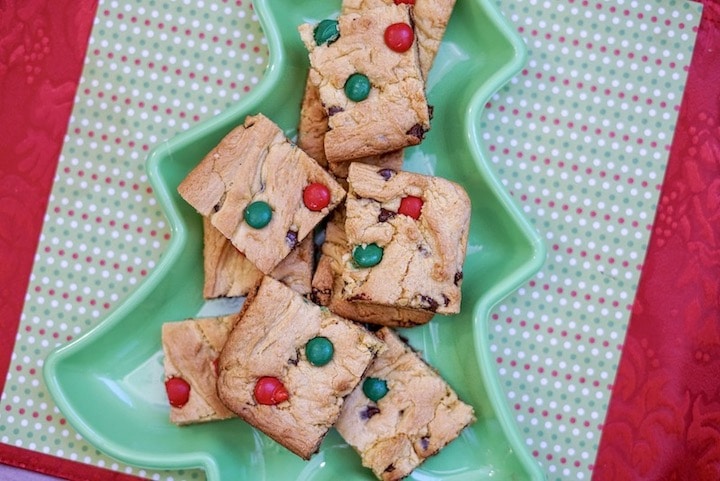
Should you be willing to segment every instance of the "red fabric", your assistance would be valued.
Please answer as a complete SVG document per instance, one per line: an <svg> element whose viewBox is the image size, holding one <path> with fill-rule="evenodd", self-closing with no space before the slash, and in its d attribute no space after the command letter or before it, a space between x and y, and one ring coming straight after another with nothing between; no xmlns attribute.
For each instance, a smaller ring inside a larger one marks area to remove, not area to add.
<svg viewBox="0 0 720 481"><path fill-rule="evenodd" d="M717 0L707 0L655 225L594 470L594 480L720 480L720 230L720 8ZM0 390L4 383L44 214L74 97L98 0L0 0L0 201ZM74 480L128 480L136 478L0 443L0 462Z"/></svg>
<svg viewBox="0 0 720 481"><path fill-rule="evenodd" d="M6 464L49 475L75 481L145 481L144 479L129 475L72 461L65 459L42 454L33 451L6 445L0 445L0 461Z"/></svg>
<svg viewBox="0 0 720 481"><path fill-rule="evenodd" d="M0 0L0 260L0 370L1 374L0 391L3 387L23 303L46 207L84 59L89 34L98 1Z"/></svg>
<svg viewBox="0 0 720 481"><path fill-rule="evenodd" d="M620 363L593 473L593 480L661 480L720 481L720 0L705 0L705 6L660 201Z"/></svg>
<svg viewBox="0 0 720 481"><path fill-rule="evenodd" d="M85 55L87 44L97 5L97 0L0 0L0 256L0 392L4 385L45 212ZM138 478L7 445L0 444L0 462L64 478L87 481L130 481Z"/></svg>

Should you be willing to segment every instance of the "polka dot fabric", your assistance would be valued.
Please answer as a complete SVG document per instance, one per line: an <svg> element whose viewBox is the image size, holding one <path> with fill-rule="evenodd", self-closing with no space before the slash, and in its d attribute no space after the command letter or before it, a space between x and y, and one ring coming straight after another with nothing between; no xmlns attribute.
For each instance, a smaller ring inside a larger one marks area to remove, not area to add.
<svg viewBox="0 0 720 481"><path fill-rule="evenodd" d="M500 7L527 42L530 53L528 67L489 102L482 126L489 157L502 182L548 242L549 256L545 267L526 285L494 310L490 319L492 349L508 401L529 448L551 479L589 479L655 208L701 8L693 3L555 0L499 1ZM243 97L259 81L268 58L265 40L248 0L100 1L82 76L56 176L0 406L0 442L117 471L156 480L203 480L202 471L156 472L123 465L97 451L72 430L47 394L41 379L43 360L50 351L89 330L123 301L155 266L170 238L169 228L153 197L143 166L150 150L164 140L216 114Z"/></svg>
<svg viewBox="0 0 720 481"><path fill-rule="evenodd" d="M106 457L76 434L54 405L42 382L42 361L55 347L70 341L97 324L127 297L155 266L171 236L165 218L156 203L143 166L150 150L166 139L228 108L252 89L261 77L269 56L262 31L248 1L177 1L155 2L125 1L101 1L98 7L83 70L59 163L0 405L0 442L151 479L186 480L205 478L201 471L157 472L126 466Z"/></svg>
<svg viewBox="0 0 720 481"><path fill-rule="evenodd" d="M549 252L546 264L529 283L495 309L490 319L491 347L508 401L531 453L552 480L590 479L596 454L649 237L702 8L694 3L618 1L614 2L529 0L521 2L500 2L500 7L524 38L529 50L529 63L515 79L490 100L482 127L490 161L503 183L545 239Z"/></svg>

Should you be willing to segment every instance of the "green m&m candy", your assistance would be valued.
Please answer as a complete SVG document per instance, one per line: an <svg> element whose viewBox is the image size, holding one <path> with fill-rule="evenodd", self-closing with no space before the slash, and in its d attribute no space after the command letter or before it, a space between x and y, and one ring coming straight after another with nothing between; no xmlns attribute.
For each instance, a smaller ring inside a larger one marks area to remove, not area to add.
<svg viewBox="0 0 720 481"><path fill-rule="evenodd" d="M266 226L272 218L272 210L268 203L261 201L255 201L247 206L244 213L244 220L249 226L256 229L260 229Z"/></svg>
<svg viewBox="0 0 720 481"><path fill-rule="evenodd" d="M338 21L330 19L324 19L314 28L314 39L317 45L330 44L337 40L340 35Z"/></svg>
<svg viewBox="0 0 720 481"><path fill-rule="evenodd" d="M355 247L352 254L355 264L359 267L371 267L377 265L382 260L383 254L383 248L374 243L363 245L359 245Z"/></svg>
<svg viewBox="0 0 720 481"><path fill-rule="evenodd" d="M319 336L308 341L305 347L305 351L308 361L315 366L323 366L330 362L334 353L334 347L332 342L328 338Z"/></svg>
<svg viewBox="0 0 720 481"><path fill-rule="evenodd" d="M372 377L367 377L363 383L362 388L363 392L367 398L375 402L376 402L382 398L387 394L389 390L386 381L381 379Z"/></svg>
<svg viewBox="0 0 720 481"><path fill-rule="evenodd" d="M344 87L345 94L351 101L359 102L367 98L370 92L371 86L369 79L366 75L359 73L353 73L346 81Z"/></svg>

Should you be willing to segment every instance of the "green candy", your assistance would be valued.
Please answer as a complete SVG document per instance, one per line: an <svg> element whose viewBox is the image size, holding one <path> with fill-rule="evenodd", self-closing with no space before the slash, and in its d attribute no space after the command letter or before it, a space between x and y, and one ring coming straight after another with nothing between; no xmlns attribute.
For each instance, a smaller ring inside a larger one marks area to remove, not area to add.
<svg viewBox="0 0 720 481"><path fill-rule="evenodd" d="M385 396L389 390L386 381L384 380L372 377L367 377L363 383L362 388L363 392L367 398L375 402L376 402Z"/></svg>
<svg viewBox="0 0 720 481"><path fill-rule="evenodd" d="M374 243L363 246L361 245L356 246L353 251L353 260L358 267L371 267L379 264L383 257L383 248Z"/></svg>
<svg viewBox="0 0 720 481"><path fill-rule="evenodd" d="M329 45L338 39L340 35L338 21L330 19L324 19L314 28L314 39L317 45L327 44Z"/></svg>
<svg viewBox="0 0 720 481"><path fill-rule="evenodd" d="M344 90L347 97L352 101L359 102L367 98L370 92L371 86L368 77L360 73L355 73L349 76L344 86Z"/></svg>
<svg viewBox="0 0 720 481"><path fill-rule="evenodd" d="M261 201L256 201L247 206L244 213L244 220L249 226L256 229L260 229L266 226L272 218L272 210L268 203Z"/></svg>
<svg viewBox="0 0 720 481"><path fill-rule="evenodd" d="M319 336L309 340L305 347L305 351L308 361L315 366L323 366L330 362L333 357L334 351L334 347L332 342L328 338Z"/></svg>

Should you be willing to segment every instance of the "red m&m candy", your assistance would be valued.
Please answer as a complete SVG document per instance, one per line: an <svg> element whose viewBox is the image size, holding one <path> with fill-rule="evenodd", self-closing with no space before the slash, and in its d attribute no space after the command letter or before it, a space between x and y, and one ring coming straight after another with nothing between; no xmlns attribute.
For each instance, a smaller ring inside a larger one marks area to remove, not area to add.
<svg viewBox="0 0 720 481"><path fill-rule="evenodd" d="M329 205L331 196L328 187L321 183L311 183L304 188L303 195L303 202L308 209L312 211L320 211Z"/></svg>
<svg viewBox="0 0 720 481"><path fill-rule="evenodd" d="M415 4L415 0L394 0L394 3L397 5L404 4L413 5Z"/></svg>
<svg viewBox="0 0 720 481"><path fill-rule="evenodd" d="M268 405L275 405L281 403L289 398L289 393L281 381L274 377L268 376L264 376L257 380L254 390L254 397L259 404Z"/></svg>
<svg viewBox="0 0 720 481"><path fill-rule="evenodd" d="M407 196L402 199L397 213L409 216L416 220L420 217L423 204L423 200L421 198L413 196Z"/></svg>
<svg viewBox="0 0 720 481"><path fill-rule="evenodd" d="M188 402L191 389L190 385L184 379L177 377L171 377L165 381L165 386L166 392L170 405L177 408L181 408Z"/></svg>
<svg viewBox="0 0 720 481"><path fill-rule="evenodd" d="M410 25L401 22L392 24L386 28L384 35L384 39L387 46L392 50L398 52L405 52L412 46L414 39L414 33L412 28Z"/></svg>

